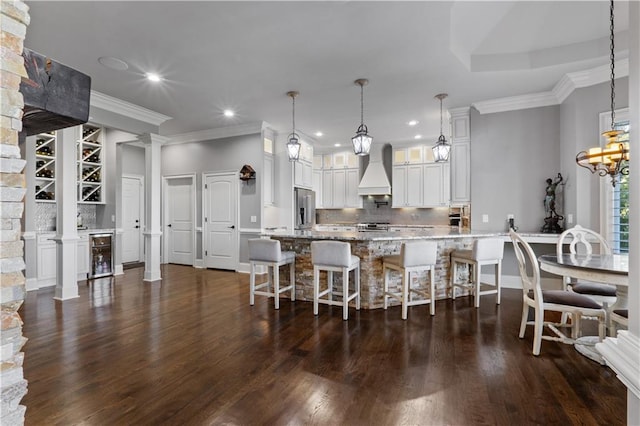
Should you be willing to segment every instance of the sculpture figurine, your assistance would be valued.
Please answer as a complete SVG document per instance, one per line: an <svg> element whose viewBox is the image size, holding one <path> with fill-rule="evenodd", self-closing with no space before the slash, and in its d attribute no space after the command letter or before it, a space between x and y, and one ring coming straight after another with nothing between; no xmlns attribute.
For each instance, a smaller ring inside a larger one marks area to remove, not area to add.
<svg viewBox="0 0 640 426"><path fill-rule="evenodd" d="M544 224L541 230L542 233L562 233L564 230L560 222L565 218L556 212L556 190L558 185L562 185L563 179L562 175L559 172L555 180L549 178L545 180L547 184L545 197L543 201L545 212Z"/></svg>

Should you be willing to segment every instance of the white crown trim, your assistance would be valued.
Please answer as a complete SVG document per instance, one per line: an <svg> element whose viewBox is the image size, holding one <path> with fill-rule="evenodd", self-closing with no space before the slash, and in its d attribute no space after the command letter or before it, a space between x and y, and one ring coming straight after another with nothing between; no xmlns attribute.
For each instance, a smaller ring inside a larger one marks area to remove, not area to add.
<svg viewBox="0 0 640 426"><path fill-rule="evenodd" d="M588 70L575 72L566 74L561 78L551 91L495 99L491 100L476 102L471 105L482 114L511 111L545 106L562 104L573 91L578 88L588 87L608 81L610 78L610 65L603 65ZM615 62L616 78L629 76L629 64L628 57Z"/></svg>
<svg viewBox="0 0 640 426"><path fill-rule="evenodd" d="M451 117L465 116L469 115L470 109L470 107L460 107L458 108L453 108L448 110L449 113Z"/></svg>
<svg viewBox="0 0 640 426"><path fill-rule="evenodd" d="M268 123L261 121L262 122L257 122L239 125L208 129L207 130L184 133L168 136L172 140L164 145L169 145L193 142L197 142L224 138L252 134L261 133L263 129L270 127Z"/></svg>
<svg viewBox="0 0 640 426"><path fill-rule="evenodd" d="M95 107L121 115L126 116L157 126L172 118L172 117L167 116L145 108L107 95L97 91L91 90L90 105L91 106Z"/></svg>

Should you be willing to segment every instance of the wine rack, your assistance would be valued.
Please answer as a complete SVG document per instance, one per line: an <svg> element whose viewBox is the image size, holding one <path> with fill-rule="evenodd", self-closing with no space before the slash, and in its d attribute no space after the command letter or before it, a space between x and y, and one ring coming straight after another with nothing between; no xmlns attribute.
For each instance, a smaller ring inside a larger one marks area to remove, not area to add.
<svg viewBox="0 0 640 426"><path fill-rule="evenodd" d="M85 203L103 203L103 161L104 157L103 152L104 128L89 124L79 126L79 138L77 142L78 160L77 159L78 175L78 202Z"/></svg>
<svg viewBox="0 0 640 426"><path fill-rule="evenodd" d="M56 151L57 133L54 131L43 133L36 135L36 145L35 191L35 199L39 202L55 202L56 198L56 183L55 179L56 167Z"/></svg>

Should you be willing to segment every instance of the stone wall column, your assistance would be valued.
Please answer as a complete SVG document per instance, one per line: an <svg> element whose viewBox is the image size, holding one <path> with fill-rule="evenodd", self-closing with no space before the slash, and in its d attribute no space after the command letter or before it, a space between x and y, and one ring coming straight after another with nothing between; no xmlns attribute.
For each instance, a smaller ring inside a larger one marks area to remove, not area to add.
<svg viewBox="0 0 640 426"><path fill-rule="evenodd" d="M25 289L23 243L21 239L21 218L23 213L26 188L23 170L26 162L22 159L18 143L19 133L22 129L23 98L19 90L21 78L27 76L22 56L23 44L30 18L26 4L21 1L0 1L0 100L1 104L0 117L0 299L1 310L0 321L1 326L0 347L0 425L23 425L26 407L19 403L27 391L27 382L23 376L23 364L24 354L21 350L26 340L22 333L22 321L17 311L24 301Z"/></svg>

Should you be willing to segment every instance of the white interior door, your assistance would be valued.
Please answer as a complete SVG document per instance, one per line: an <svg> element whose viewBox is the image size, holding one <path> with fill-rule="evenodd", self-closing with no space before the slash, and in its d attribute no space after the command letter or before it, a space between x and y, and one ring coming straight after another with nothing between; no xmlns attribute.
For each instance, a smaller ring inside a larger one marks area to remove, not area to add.
<svg viewBox="0 0 640 426"><path fill-rule="evenodd" d="M206 268L212 268L237 270L238 258L237 200L238 194L238 177L236 172L226 174L217 174L205 175L204 182L205 182L203 206L204 232L204 263Z"/></svg>
<svg viewBox="0 0 640 426"><path fill-rule="evenodd" d="M172 263L189 265L193 265L194 253L194 181L192 177L166 178L165 229L165 234L167 238L166 250L168 263Z"/></svg>
<svg viewBox="0 0 640 426"><path fill-rule="evenodd" d="M143 257L142 224L142 219L144 216L143 185L143 181L142 177L122 177L122 224L123 228L122 241L122 263L136 262L140 262Z"/></svg>

